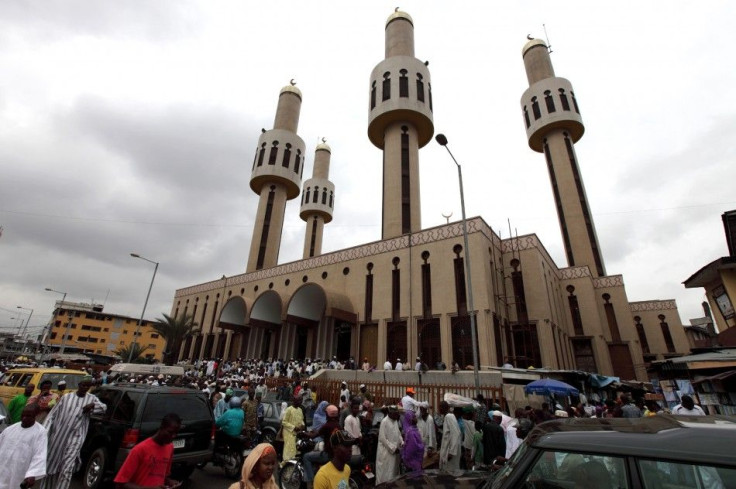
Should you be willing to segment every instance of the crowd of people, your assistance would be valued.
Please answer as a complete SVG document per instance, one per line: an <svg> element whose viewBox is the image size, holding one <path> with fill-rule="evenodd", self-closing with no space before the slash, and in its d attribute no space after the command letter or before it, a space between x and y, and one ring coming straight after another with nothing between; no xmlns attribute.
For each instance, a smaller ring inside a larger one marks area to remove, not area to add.
<svg viewBox="0 0 736 489"><path fill-rule="evenodd" d="M375 463L376 484L390 480L402 473L435 466L447 470L497 467L511 457L534 425L551 419L573 417L632 417L653 416L663 411L657 403L624 395L617 399L566 407L543 405L539 409L517 408L512 415L480 395L469 402L451 404L445 401L435 407L416 397L416 390L410 385L402 398L393 404L377 406L373 396L362 383L357 392L351 392L345 382L331 392L339 392L339 399L324 399L302 379L322 368L359 368L354 362L320 361L243 361L223 362L213 359L188 365L184 377L141 375L115 377L101 374L83 378L75 391L66 392L63 380L54 391L50 380L39 384L40 394L34 395L35 386L30 384L8 404L11 426L0 434L0 460L6 461L6 469L0 477L0 488L33 487L40 479L40 488L66 489L79 465L81 448L93 413L104 413L107 408L89 389L95 383L131 382L155 385L178 385L200 390L210 397L219 437L236 437L243 433L256 436L263 424L263 399L268 391L265 378L283 376L294 380L283 384L278 395L287 401L281 411L281 461L287 461L297 456L297 439L307 438L315 442L315 449L302 457L305 476L309 488L334 489L336 481L348 480L351 462L366 460ZM169 479L173 449L171 443L182 423L175 412L163 417L157 434L137 445L116 476L115 481L120 489L138 487L176 487L179 483ZM279 457L274 446L265 443L257 445L243 465L241 481L231 487L272 489L274 468ZM704 415L703 410L686 394L680 404L672 409L673 414ZM378 411L384 414L376 433L374 420ZM154 465L143 463L149 459L158 460ZM313 420L311 426L306 425L310 414ZM400 362L391 368L404 369ZM239 397L234 395L236 390L244 393Z"/></svg>

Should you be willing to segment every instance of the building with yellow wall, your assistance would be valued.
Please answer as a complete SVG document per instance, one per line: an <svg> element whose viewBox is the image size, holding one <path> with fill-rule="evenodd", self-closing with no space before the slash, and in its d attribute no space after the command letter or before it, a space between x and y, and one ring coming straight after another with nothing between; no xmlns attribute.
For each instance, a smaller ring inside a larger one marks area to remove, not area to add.
<svg viewBox="0 0 736 489"><path fill-rule="evenodd" d="M133 343L139 319L121 315L104 312L102 304L92 304L57 301L50 324L50 331L44 342L47 351L60 351L63 345L66 353L91 353L101 355L113 356L118 349ZM137 335L137 342L143 347L150 347L142 354L147 358L161 360L165 346L165 339L151 328L151 322L144 320Z"/></svg>

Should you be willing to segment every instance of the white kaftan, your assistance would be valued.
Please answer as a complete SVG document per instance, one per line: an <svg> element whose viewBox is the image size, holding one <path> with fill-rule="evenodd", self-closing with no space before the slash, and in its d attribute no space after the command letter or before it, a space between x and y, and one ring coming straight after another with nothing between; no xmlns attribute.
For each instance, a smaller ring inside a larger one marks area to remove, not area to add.
<svg viewBox="0 0 736 489"><path fill-rule="evenodd" d="M451 413L447 413L444 417L443 428L443 433L440 451L440 469L449 471L459 469L461 453L461 432L455 415ZM449 455L452 455L452 459L449 459Z"/></svg>
<svg viewBox="0 0 736 489"><path fill-rule="evenodd" d="M398 421L386 416L382 420L380 425L376 461L376 477L375 484L379 484L393 479L399 475L400 461L400 449L403 443Z"/></svg>
<svg viewBox="0 0 736 489"><path fill-rule="evenodd" d="M81 397L74 391L63 396L50 412L44 424L48 432L47 476L43 480L41 489L67 489L71 482L72 475L81 463L80 452L88 430L91 413L101 414L105 412L107 407L95 395L88 393ZM94 407L90 413L83 413L83 407L89 404L94 404Z"/></svg>
<svg viewBox="0 0 736 489"><path fill-rule="evenodd" d="M3 468L0 472L0 489L18 489L23 480L29 477L42 478L46 473L47 435L47 430L38 422L27 428L22 428L20 421L5 429L0 435L0 458Z"/></svg>
<svg viewBox="0 0 736 489"><path fill-rule="evenodd" d="M425 448L425 453L431 450L435 450L437 445L436 436L436 429L434 420L432 416L428 414L425 421L420 415L417 419L417 428L419 429Z"/></svg>

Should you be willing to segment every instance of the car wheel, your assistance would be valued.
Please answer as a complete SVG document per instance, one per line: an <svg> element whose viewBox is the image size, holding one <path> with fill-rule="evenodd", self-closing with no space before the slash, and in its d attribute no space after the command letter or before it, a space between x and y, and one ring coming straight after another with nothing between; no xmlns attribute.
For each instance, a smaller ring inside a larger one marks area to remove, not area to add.
<svg viewBox="0 0 736 489"><path fill-rule="evenodd" d="M93 451L86 464L82 480L83 486L84 489L96 489L100 487L104 474L105 467L108 457L106 449L103 446Z"/></svg>
<svg viewBox="0 0 736 489"><path fill-rule="evenodd" d="M362 489L362 484L359 483L354 477L350 477L349 479L348 486L349 489Z"/></svg>
<svg viewBox="0 0 736 489"><path fill-rule="evenodd" d="M280 489L300 489L303 478L301 471L296 463L288 463L282 467L280 471Z"/></svg>

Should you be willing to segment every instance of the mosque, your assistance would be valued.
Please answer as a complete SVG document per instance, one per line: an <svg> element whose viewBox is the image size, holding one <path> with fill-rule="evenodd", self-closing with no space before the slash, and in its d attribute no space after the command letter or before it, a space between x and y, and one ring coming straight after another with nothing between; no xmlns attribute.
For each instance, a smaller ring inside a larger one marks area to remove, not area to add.
<svg viewBox="0 0 736 489"><path fill-rule="evenodd" d="M555 75L546 44L535 38L521 49L529 85L520 99L522 119L530 149L543 155L549 173L568 266L558 266L535 234L501 239L480 216L467 219L467 236L460 221L425 229L421 227L419 153L434 137L432 83L428 66L414 56L414 20L405 12L395 11L385 23L385 58L370 72L368 138L383 153L382 240L323 254L323 227L331 222L338 195L329 175L331 148L322 142L315 149L313 175L302 183L306 154L305 143L297 133L302 97L301 91L291 84L280 90L273 128L261 133L253 160L250 187L260 198L245 273L177 289L171 313L191 315L201 330L183 343L179 358L355 358L359 363L366 357L374 366L399 359L411 366L417 358L431 368L439 364L473 365L473 345L481 368L510 364L520 368L574 369L644 381L649 362L686 354L689 347L674 299L629 302L622 275L607 275L574 146L584 134L584 126L571 81ZM305 222L303 258L292 263L277 263L287 200L301 199L300 216ZM466 244L473 267L465 268Z"/></svg>

